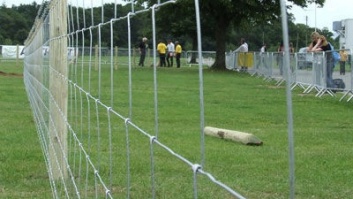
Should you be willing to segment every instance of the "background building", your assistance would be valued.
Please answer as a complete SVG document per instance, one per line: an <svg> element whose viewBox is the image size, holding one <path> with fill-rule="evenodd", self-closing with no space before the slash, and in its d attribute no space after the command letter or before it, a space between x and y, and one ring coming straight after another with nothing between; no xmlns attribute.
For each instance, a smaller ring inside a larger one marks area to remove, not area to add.
<svg viewBox="0 0 353 199"><path fill-rule="evenodd" d="M353 19L343 19L345 20L337 21L333 22L333 30L339 33L339 48L341 49L343 47L347 49L353 49Z"/></svg>

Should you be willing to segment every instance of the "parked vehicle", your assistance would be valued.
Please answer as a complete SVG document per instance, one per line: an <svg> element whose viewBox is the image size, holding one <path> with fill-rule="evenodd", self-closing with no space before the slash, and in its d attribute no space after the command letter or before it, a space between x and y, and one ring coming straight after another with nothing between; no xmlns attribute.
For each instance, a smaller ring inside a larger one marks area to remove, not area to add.
<svg viewBox="0 0 353 199"><path fill-rule="evenodd" d="M305 47L301 48L300 48L298 53L297 54L298 65L298 69L308 69L312 68L313 60L313 54L307 52L307 48Z"/></svg>

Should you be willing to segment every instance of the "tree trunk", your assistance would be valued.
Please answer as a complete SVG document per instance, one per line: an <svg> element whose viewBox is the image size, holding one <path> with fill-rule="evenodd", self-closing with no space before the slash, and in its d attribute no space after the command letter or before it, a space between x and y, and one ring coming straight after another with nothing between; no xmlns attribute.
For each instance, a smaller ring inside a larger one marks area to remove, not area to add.
<svg viewBox="0 0 353 199"><path fill-rule="evenodd" d="M221 17L217 20L218 22L216 25L215 31L216 47L216 57L215 62L212 66L211 68L213 69L220 70L226 70L225 55L225 49L226 33L229 26L229 23L223 18L225 17Z"/></svg>
<svg viewBox="0 0 353 199"><path fill-rule="evenodd" d="M198 50L198 44L197 37L193 37L192 40L192 51L196 51L197 52ZM192 53L191 53L190 57L191 55L190 63L196 63L196 61L197 53Z"/></svg>

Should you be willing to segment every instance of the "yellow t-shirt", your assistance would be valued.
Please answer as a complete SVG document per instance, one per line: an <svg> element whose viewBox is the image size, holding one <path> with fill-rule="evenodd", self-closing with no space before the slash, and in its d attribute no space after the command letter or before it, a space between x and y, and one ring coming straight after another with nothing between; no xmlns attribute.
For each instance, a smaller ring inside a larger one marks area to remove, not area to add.
<svg viewBox="0 0 353 199"><path fill-rule="evenodd" d="M167 53L166 52L167 46L162 42L161 42L157 45L157 49L158 53L163 54Z"/></svg>
<svg viewBox="0 0 353 199"><path fill-rule="evenodd" d="M347 61L348 57L348 55L346 51L344 50L340 50L339 55L340 53L340 61Z"/></svg>
<svg viewBox="0 0 353 199"><path fill-rule="evenodd" d="M181 53L182 52L182 48L181 45L178 44L176 47L175 52L177 53Z"/></svg>

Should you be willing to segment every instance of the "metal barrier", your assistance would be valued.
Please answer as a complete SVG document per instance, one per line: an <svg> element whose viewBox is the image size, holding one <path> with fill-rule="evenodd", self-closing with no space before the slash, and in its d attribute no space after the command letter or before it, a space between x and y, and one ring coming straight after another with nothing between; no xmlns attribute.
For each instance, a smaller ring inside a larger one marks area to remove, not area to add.
<svg viewBox="0 0 353 199"><path fill-rule="evenodd" d="M214 51L202 51L202 64L208 67L211 67L215 62L216 52ZM189 66L190 67L193 65L198 65L200 59L198 53L198 51L187 51L186 53L186 57L187 63Z"/></svg>
<svg viewBox="0 0 353 199"><path fill-rule="evenodd" d="M335 63L332 56L332 52L314 52L303 53L301 52L290 54L290 64L285 64L283 57L283 53L271 52L267 52L263 53L259 52L240 53L236 52L226 52L226 68L230 70L241 71L241 67L245 67L247 72L254 76L261 77L268 81L272 80L276 81L276 85L279 86L288 79L284 76L286 70L290 70L290 75L289 80L291 85L291 89L299 88L303 90L303 93L315 92L317 97L320 97L327 94L334 97L336 92L343 92L343 95L340 99L340 101L348 97L347 101L353 99L353 74L352 65L352 50L344 49L348 56L348 60ZM345 85L345 88L340 88L334 83L338 81L337 79L342 79ZM345 71L344 69L348 67Z"/></svg>

